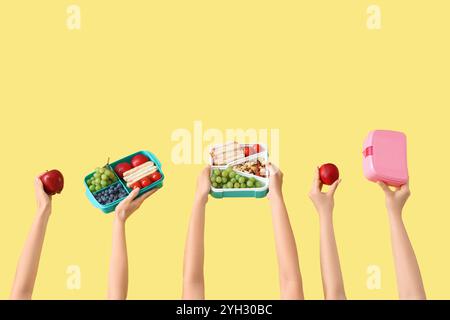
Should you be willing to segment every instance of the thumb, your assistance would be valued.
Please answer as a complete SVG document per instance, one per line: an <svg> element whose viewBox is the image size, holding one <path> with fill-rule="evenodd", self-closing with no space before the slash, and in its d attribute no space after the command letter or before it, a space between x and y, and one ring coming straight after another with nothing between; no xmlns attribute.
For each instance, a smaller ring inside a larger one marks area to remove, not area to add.
<svg viewBox="0 0 450 320"><path fill-rule="evenodd" d="M141 188L136 188L134 189L133 189L131 193L126 197L125 201L128 203L129 203L134 200L139 193L140 189Z"/></svg>
<svg viewBox="0 0 450 320"><path fill-rule="evenodd" d="M157 191L158 191L158 188L155 188L151 190L147 192L146 192L143 194L138 198L134 201L140 206L146 199Z"/></svg>
<svg viewBox="0 0 450 320"><path fill-rule="evenodd" d="M337 188L341 181L341 179L336 180L332 185L331 185L329 190L328 193L329 194L332 196L334 196L335 192L337 189Z"/></svg>

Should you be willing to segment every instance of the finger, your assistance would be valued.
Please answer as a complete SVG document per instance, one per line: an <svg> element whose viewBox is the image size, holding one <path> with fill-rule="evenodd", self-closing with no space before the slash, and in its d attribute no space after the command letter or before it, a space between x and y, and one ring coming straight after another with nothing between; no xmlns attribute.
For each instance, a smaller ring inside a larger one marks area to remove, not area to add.
<svg viewBox="0 0 450 320"><path fill-rule="evenodd" d="M329 195L334 196L335 191L336 191L338 186L341 182L341 179L336 180L332 185L331 185L329 190L328 193Z"/></svg>
<svg viewBox="0 0 450 320"><path fill-rule="evenodd" d="M269 175L273 175L277 173L279 170L279 168L275 165L270 162L269 162L267 166L268 167Z"/></svg>
<svg viewBox="0 0 450 320"><path fill-rule="evenodd" d="M157 191L160 189L156 188L155 188L143 194L138 198L133 201L139 206L149 197Z"/></svg>
<svg viewBox="0 0 450 320"><path fill-rule="evenodd" d="M382 188L385 193L389 193L392 192L390 188L383 182L382 181L378 181L377 184Z"/></svg>
<svg viewBox="0 0 450 320"><path fill-rule="evenodd" d="M321 191L323 185L320 179L319 170L318 166L315 171L315 175L314 176L312 189L315 191Z"/></svg>
<svg viewBox="0 0 450 320"><path fill-rule="evenodd" d="M133 189L131 193L125 198L124 202L130 203L131 202L135 199L138 194L139 194L140 188L136 188L134 189Z"/></svg>

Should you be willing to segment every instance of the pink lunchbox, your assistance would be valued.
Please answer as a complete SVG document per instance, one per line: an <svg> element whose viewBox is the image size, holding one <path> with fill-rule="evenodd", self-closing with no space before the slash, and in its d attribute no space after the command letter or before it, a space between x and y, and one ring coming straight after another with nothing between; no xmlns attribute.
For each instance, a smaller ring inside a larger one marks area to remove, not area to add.
<svg viewBox="0 0 450 320"><path fill-rule="evenodd" d="M363 169L365 177L369 180L375 182L381 181L391 186L398 187L404 184L408 181L408 174L406 148L406 135L401 132L385 130L374 130L369 133L363 145Z"/></svg>

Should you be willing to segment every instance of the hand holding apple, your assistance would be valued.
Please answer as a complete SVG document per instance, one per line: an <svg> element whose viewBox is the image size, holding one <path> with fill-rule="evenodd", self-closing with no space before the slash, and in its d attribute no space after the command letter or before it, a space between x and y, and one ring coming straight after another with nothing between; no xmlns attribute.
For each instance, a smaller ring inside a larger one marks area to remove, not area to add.
<svg viewBox="0 0 450 320"><path fill-rule="evenodd" d="M37 206L37 210L38 214L50 215L51 211L51 196L50 196L45 192L43 184L40 178L40 176L39 176L35 178L35 194Z"/></svg>
<svg viewBox="0 0 450 320"><path fill-rule="evenodd" d="M334 195L337 188L341 180L339 179L335 180L331 185L327 193L322 192L323 183L322 178L320 174L320 169L318 168L315 173L313 183L310 191L309 196L315 207L320 216L330 217L333 211L334 207Z"/></svg>
<svg viewBox="0 0 450 320"><path fill-rule="evenodd" d="M64 180L63 176L60 171L54 169L41 174L39 177L42 183L44 189L47 194L51 196L56 194L57 192L58 194L63 190L64 184Z"/></svg>

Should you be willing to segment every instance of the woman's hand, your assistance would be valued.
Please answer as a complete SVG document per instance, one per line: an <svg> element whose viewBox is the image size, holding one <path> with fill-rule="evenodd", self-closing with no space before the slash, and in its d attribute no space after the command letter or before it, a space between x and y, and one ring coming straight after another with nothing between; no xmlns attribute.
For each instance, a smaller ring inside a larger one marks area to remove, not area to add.
<svg viewBox="0 0 450 320"><path fill-rule="evenodd" d="M339 179L332 184L327 192L322 192L323 183L321 182L319 174L319 169L317 168L314 178L313 182L312 187L309 193L309 196L319 214L319 215L328 214L332 214L334 207L334 195L337 188L341 181L341 179Z"/></svg>
<svg viewBox="0 0 450 320"><path fill-rule="evenodd" d="M141 206L144 201L158 190L157 188L151 190L143 194L139 197L137 197L139 193L140 189L136 188L123 200L119 204L115 210L115 217L121 222L125 222L128 218L130 216Z"/></svg>
<svg viewBox="0 0 450 320"><path fill-rule="evenodd" d="M45 192L42 181L41 180L38 175L35 179L34 185L35 189L35 195L37 206L37 210L39 214L43 214L47 216L51 214L52 204L52 198Z"/></svg>

